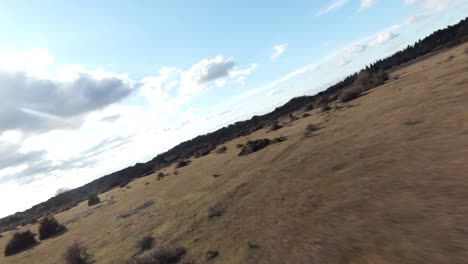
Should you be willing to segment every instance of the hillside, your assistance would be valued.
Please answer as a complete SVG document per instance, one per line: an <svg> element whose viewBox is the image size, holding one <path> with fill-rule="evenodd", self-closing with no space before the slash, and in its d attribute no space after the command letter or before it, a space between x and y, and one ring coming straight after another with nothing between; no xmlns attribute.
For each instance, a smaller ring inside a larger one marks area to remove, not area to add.
<svg viewBox="0 0 468 264"><path fill-rule="evenodd" d="M344 103L336 101L330 103L331 110L312 109L303 117L305 109L296 109L292 113L301 119L295 120L286 115L278 121L283 128L270 132L263 128L225 142L226 152L218 154L214 151L198 158L190 157L191 163L187 166L175 169L173 164L99 195L102 203L89 207L85 201L55 216L69 228L64 234L41 242L32 249L10 257L0 256L0 263L62 263L62 255L70 241L78 240L88 247L96 263L122 263L137 252L134 244L142 236L150 234L156 238L156 248L182 246L188 250L187 258L199 263L358 263L465 263L468 258L468 209L466 205L468 185L468 107L468 44L462 44L391 72L389 80L354 100ZM256 139L282 137L288 139L245 156L238 156L240 149L235 145ZM13 231L6 231L0 239L0 248L4 248ZM304 131L310 123L319 129L305 136ZM28 224L18 229L37 231L37 225ZM216 251L220 254L207 261L208 250ZM168 176L157 180L160 171Z"/></svg>
<svg viewBox="0 0 468 264"><path fill-rule="evenodd" d="M246 136L260 129L270 126L275 123L277 119L306 107L312 108L309 106L320 107L336 100L340 95L345 94L350 87L360 80L360 76L356 73L347 77L342 81L313 96L303 96L295 98L271 112L261 116L255 116L248 120L237 122L213 132L203 135L182 143L167 151L158 155L148 162L135 164L135 165L102 177L83 186L60 194L23 212L19 212L4 218L0 219L0 231L11 230L17 226L33 223L45 214L62 212L87 199L88 195L94 195L108 191L119 186L124 186L129 182L139 177L147 175L181 160L193 157L200 157L208 154L218 146L228 141L241 136ZM384 78L384 72L404 66L434 55L448 48L465 43L468 39L468 17L456 24L435 32L425 38L386 58L379 60L363 69L364 73L371 75L371 83L365 85L367 89L380 85Z"/></svg>

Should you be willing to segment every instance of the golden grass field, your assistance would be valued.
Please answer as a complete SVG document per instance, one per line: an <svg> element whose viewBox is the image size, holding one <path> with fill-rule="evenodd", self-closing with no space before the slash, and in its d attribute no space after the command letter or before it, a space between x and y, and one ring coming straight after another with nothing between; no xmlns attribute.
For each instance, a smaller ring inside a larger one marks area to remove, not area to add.
<svg viewBox="0 0 468 264"><path fill-rule="evenodd" d="M68 231L62 235L43 241L34 248L10 257L0 256L0 264L42 263L46 264L63 263L62 256L66 248L75 239L87 246L96 263L122 263L137 252L136 240L151 233L156 239L155 249L169 245L187 247L189 258L200 263L468 263L468 55L464 44L392 72L389 82L348 103L332 103L332 110L324 113L312 109L309 117L299 119L274 132L262 130L226 143L228 150L223 154L213 153L197 159L174 175L174 165L162 170L170 175L157 182L155 173L129 183L130 188L117 188L100 195L101 203L89 208L85 202L55 217L67 225ZM236 144L244 143L249 139L272 138L287 135L288 140L239 158ZM321 127L310 137L304 137L304 130L309 123ZM208 208L224 210L223 216L208 219ZM219 256L207 262L205 252L211 249L219 250ZM0 240L2 251L13 232L6 232ZM149 200L155 203L144 209L131 211ZM37 234L37 225L28 225L18 230L30 229Z"/></svg>

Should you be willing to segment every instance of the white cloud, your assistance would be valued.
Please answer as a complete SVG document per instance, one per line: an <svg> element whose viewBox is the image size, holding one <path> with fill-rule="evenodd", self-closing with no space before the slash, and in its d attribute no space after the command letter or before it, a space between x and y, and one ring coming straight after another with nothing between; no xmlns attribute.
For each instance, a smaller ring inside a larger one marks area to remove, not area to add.
<svg viewBox="0 0 468 264"><path fill-rule="evenodd" d="M378 46L380 46L398 37L398 34L396 34L390 31L386 31L378 34L374 37L374 39L369 42L369 46L373 47Z"/></svg>
<svg viewBox="0 0 468 264"><path fill-rule="evenodd" d="M226 58L221 56L217 56L211 59L205 59L195 64L188 70L181 73L178 91L180 95L195 95L205 91L209 88L210 83L214 83L215 86L220 87L224 86L232 81L236 83L243 84L248 76L256 70L257 64L252 64L246 68L239 68L233 58Z"/></svg>
<svg viewBox="0 0 468 264"><path fill-rule="evenodd" d="M275 60L276 59L280 57L288 48L288 44L286 43L282 44L276 45L273 47L274 51L272 55L271 54L271 59Z"/></svg>
<svg viewBox="0 0 468 264"><path fill-rule="evenodd" d="M427 9L438 11L442 11L446 9L451 5L459 1L455 0L404 0L404 4L407 5L418 4Z"/></svg>
<svg viewBox="0 0 468 264"><path fill-rule="evenodd" d="M235 61L231 58L225 58L221 56L216 56L215 58L209 59L205 59L195 64L188 70L182 73L180 79L179 93L182 94L194 95L203 91L207 88L205 84L223 78L229 75L229 73L236 65Z"/></svg>
<svg viewBox="0 0 468 264"><path fill-rule="evenodd" d="M322 8L314 15L319 16L320 16L335 12L336 11L345 5L349 0L336 0L330 3L326 6Z"/></svg>
<svg viewBox="0 0 468 264"><path fill-rule="evenodd" d="M178 77L179 77L181 71L175 68L167 67L162 67L159 72L159 76L155 77L154 76L146 77L141 80L139 84L140 92L147 100L151 105L156 105L169 97L169 92L176 87L179 83Z"/></svg>
<svg viewBox="0 0 468 264"><path fill-rule="evenodd" d="M54 61L53 55L50 55L47 49L38 48L26 50L21 52L15 51L0 52L0 71L15 72L28 72L29 75L36 76L43 76L47 74L46 68Z"/></svg>
<svg viewBox="0 0 468 264"><path fill-rule="evenodd" d="M376 0L361 0L360 7L359 5L358 12L360 12L371 7L372 6L378 1Z"/></svg>

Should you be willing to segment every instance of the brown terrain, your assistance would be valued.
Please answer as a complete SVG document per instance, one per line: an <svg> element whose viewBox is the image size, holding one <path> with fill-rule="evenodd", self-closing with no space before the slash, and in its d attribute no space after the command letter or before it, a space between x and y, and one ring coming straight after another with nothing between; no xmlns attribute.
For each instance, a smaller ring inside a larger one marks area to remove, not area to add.
<svg viewBox="0 0 468 264"><path fill-rule="evenodd" d="M87 246L96 263L123 263L137 252L136 241L147 234L155 237L155 250L167 246L184 246L187 250L187 259L199 263L468 263L468 43L391 72L386 83L347 103L332 102L330 111L311 110L309 116L291 122L287 116L280 122L284 127L271 133L264 129L226 143L227 150L195 159L187 166L175 170L173 165L162 170L167 176L157 181L157 172L100 195L101 203L90 207L85 202L55 217L69 229L64 234L42 241L31 249L9 257L0 256L1 264L44 263L64 263L62 257L68 245L76 240ZM245 156L237 156L240 151L236 146L249 140L265 138L273 139L285 135L286 140ZM7 231L0 240L0 249L4 247L14 232ZM303 132L310 123L320 128L306 137ZM220 254L207 261L207 250L217 250ZM21 230L30 229L37 234L37 224L17 228ZM301 117L303 112L295 112L295 116Z"/></svg>

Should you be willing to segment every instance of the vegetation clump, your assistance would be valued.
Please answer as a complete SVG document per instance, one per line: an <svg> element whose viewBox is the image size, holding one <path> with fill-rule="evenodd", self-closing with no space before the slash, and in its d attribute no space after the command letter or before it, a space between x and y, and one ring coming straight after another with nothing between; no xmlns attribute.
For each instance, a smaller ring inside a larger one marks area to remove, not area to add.
<svg viewBox="0 0 468 264"><path fill-rule="evenodd" d="M87 247L76 241L69 246L68 247L65 252L63 257L66 264L88 264L92 263L91 256L88 252Z"/></svg>
<svg viewBox="0 0 468 264"><path fill-rule="evenodd" d="M22 232L16 232L11 239L7 244L5 247L4 254L6 256L10 256L18 253L22 251L30 248L36 245L37 244L37 240L35 239L35 235L29 230Z"/></svg>
<svg viewBox="0 0 468 264"><path fill-rule="evenodd" d="M219 256L219 251L215 249L211 249L209 250L205 253L205 257L208 261L209 260L213 259Z"/></svg>
<svg viewBox="0 0 468 264"><path fill-rule="evenodd" d="M137 241L137 246L141 253L152 248L154 244L155 239L154 238L152 235L146 235Z"/></svg>
<svg viewBox="0 0 468 264"><path fill-rule="evenodd" d="M242 148L240 153L237 155L242 156L247 155L258 151L268 146L268 145L278 143L286 140L288 138L284 137L279 137L272 140L266 138L252 141L248 141Z"/></svg>
<svg viewBox="0 0 468 264"><path fill-rule="evenodd" d="M307 137L309 137L313 135L311 134L315 131L319 130L319 127L313 124L309 124L309 126L308 124L305 130L304 136Z"/></svg>
<svg viewBox="0 0 468 264"><path fill-rule="evenodd" d="M226 152L227 151L227 147L225 146L223 146L219 148L216 150L217 155L218 154L222 154Z"/></svg>
<svg viewBox="0 0 468 264"><path fill-rule="evenodd" d="M88 206L92 206L100 203L101 202L100 199L97 194L91 194L88 199Z"/></svg>
<svg viewBox="0 0 468 264"><path fill-rule="evenodd" d="M314 104L312 103L307 104L304 108L304 111L310 111L314 109Z"/></svg>
<svg viewBox="0 0 468 264"><path fill-rule="evenodd" d="M183 247L174 247L176 248L169 247L165 247L160 249L155 250L148 255L140 256L135 256L131 258L127 261L127 264L171 264L186 263L190 262L182 262L188 251Z"/></svg>
<svg viewBox="0 0 468 264"><path fill-rule="evenodd" d="M63 232L66 230L66 227L58 222L53 216L46 215L39 223L39 238L40 240L44 240L50 238Z"/></svg>
<svg viewBox="0 0 468 264"><path fill-rule="evenodd" d="M159 172L157 175L157 180L161 180L162 179L166 176L163 172Z"/></svg>
<svg viewBox="0 0 468 264"><path fill-rule="evenodd" d="M280 125L279 124L277 121L274 121L270 126L268 129L268 132L270 132L278 130L284 127Z"/></svg>
<svg viewBox="0 0 468 264"><path fill-rule="evenodd" d="M331 108L328 104L327 104L323 104L325 105L322 105L320 109L321 109L321 112L326 112L332 109Z"/></svg>
<svg viewBox="0 0 468 264"><path fill-rule="evenodd" d="M214 207L210 207L208 211L208 218L211 219L222 216L224 214L224 210Z"/></svg>
<svg viewBox="0 0 468 264"><path fill-rule="evenodd" d="M189 160L182 160L178 162L175 167L176 169L179 168L187 166L192 162Z"/></svg>

